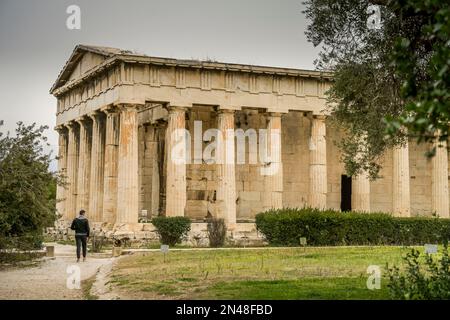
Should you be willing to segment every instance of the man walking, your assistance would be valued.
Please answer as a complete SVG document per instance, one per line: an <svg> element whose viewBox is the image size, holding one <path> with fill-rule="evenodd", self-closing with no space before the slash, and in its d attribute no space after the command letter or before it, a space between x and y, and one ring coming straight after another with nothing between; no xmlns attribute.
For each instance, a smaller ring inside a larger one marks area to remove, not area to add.
<svg viewBox="0 0 450 320"><path fill-rule="evenodd" d="M77 252L77 263L80 259L80 251L82 246L83 261L87 260L86 259L87 243L87 238L89 237L90 229L88 220L85 216L85 210L81 210L78 217L73 220L71 227L72 230L75 230L75 237L77 249L76 254Z"/></svg>

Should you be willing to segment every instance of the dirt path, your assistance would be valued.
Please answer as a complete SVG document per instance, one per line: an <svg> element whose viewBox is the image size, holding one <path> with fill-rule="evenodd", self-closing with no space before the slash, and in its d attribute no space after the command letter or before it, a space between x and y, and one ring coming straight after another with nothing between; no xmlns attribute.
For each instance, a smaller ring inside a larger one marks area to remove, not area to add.
<svg viewBox="0 0 450 320"><path fill-rule="evenodd" d="M76 263L75 250L75 246L67 245L51 244L55 246L55 259L47 259L36 267L15 269L0 271L0 299L38 299L40 300L83 299L82 289L71 289L67 288L67 278L72 275L67 272L67 268L72 265L79 266L81 273L81 282L96 275L100 267L111 265L113 260L112 258L104 258L92 255L88 257L86 262Z"/></svg>

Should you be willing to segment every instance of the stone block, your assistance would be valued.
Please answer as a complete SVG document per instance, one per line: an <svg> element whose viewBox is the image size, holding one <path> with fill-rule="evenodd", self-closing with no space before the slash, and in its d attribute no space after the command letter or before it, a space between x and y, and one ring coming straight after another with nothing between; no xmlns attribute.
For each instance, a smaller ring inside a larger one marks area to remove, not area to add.
<svg viewBox="0 0 450 320"><path fill-rule="evenodd" d="M205 190L188 190L187 193L187 199L190 200L207 200L207 194Z"/></svg>
<svg viewBox="0 0 450 320"><path fill-rule="evenodd" d="M243 191L239 193L239 196L242 201L260 201L261 199L261 193L256 191Z"/></svg>
<svg viewBox="0 0 450 320"><path fill-rule="evenodd" d="M189 217L194 218L203 218L207 216L207 201L195 200L187 200L186 207L186 211L189 213Z"/></svg>
<svg viewBox="0 0 450 320"><path fill-rule="evenodd" d="M209 191L213 191L217 189L217 182L215 181L207 181L206 184L206 190Z"/></svg>
<svg viewBox="0 0 450 320"><path fill-rule="evenodd" d="M46 257L54 257L55 251L55 247L53 246L46 246Z"/></svg>
<svg viewBox="0 0 450 320"><path fill-rule="evenodd" d="M187 183L187 189L190 190L207 190L207 181L203 180L189 180Z"/></svg>

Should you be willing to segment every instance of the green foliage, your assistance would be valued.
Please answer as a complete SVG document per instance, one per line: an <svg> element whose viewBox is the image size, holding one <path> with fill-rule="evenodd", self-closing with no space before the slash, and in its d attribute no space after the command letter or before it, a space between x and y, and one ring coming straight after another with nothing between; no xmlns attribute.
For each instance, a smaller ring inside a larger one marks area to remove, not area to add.
<svg viewBox="0 0 450 320"><path fill-rule="evenodd" d="M152 224L157 228L157 232L160 237L160 241L162 244L166 244L170 246L174 246L178 243L181 243L183 237L185 237L190 230L191 222L189 218L185 217L161 217L156 217L151 220Z"/></svg>
<svg viewBox="0 0 450 320"><path fill-rule="evenodd" d="M407 269L403 272L395 265L390 269L388 265L389 282L388 286L392 299L411 300L425 300L450 299L450 261L447 244L445 245L440 259L429 254L425 255L424 262L418 250L413 249L408 253L404 259Z"/></svg>
<svg viewBox="0 0 450 320"><path fill-rule="evenodd" d="M219 219L213 218L208 220L207 227L207 231L209 239L210 246L213 247L221 247L223 246L225 242L227 229L226 226L224 219Z"/></svg>
<svg viewBox="0 0 450 320"><path fill-rule="evenodd" d="M20 236L0 237L0 263L14 263L22 261L32 260L41 256L43 254L35 251L42 249L43 236L42 233L36 232L28 232Z"/></svg>
<svg viewBox="0 0 450 320"><path fill-rule="evenodd" d="M13 246L17 248L24 246L38 247L42 239L42 231L44 227L51 226L56 219L55 208L55 188L60 178L49 171L49 166L51 159L51 153L44 152L44 147L48 146L44 132L47 127L38 127L34 124L27 126L19 122L14 135L0 133L0 241L3 247Z"/></svg>
<svg viewBox="0 0 450 320"><path fill-rule="evenodd" d="M332 70L334 74L333 86L328 92L328 107L333 123L344 132L344 136L337 142L342 152L342 159L349 175L353 175L366 171L374 178L378 177L383 153L392 147L404 143L406 135L432 137L437 129L441 129L444 140L448 134L449 110L450 48L447 43L450 30L449 7L445 1L435 0L401 0L372 2L368 0L307 0L305 14L311 22L306 33L309 41L323 48L316 66L323 70ZM370 16L367 11L370 4L378 4L381 15L381 29L368 29L367 22Z"/></svg>
<svg viewBox="0 0 450 320"><path fill-rule="evenodd" d="M25 262L30 262L35 259L37 259L43 257L45 253L38 251L14 251L8 250L10 251L4 251L0 252L0 265L4 265L6 264L9 265L18 265ZM0 266L0 270L1 270L1 266Z"/></svg>
<svg viewBox="0 0 450 320"><path fill-rule="evenodd" d="M450 108L450 48L449 44L450 24L450 7L448 2L437 0L405 0L401 2L403 12L411 12L417 17L427 17L428 19L422 21L420 32L414 38L406 37L402 35L397 39L392 55L393 65L395 65L397 74L401 80L401 96L406 102L405 110L399 118L389 117L389 132L392 136L403 126L412 134L417 136L420 141L432 141L438 133L440 141L446 140L449 134Z"/></svg>
<svg viewBox="0 0 450 320"><path fill-rule="evenodd" d="M7 237L3 236L0 240L0 249L16 249L22 251L29 251L42 249L43 235L41 232L30 232L17 236L13 236Z"/></svg>
<svg viewBox="0 0 450 320"><path fill-rule="evenodd" d="M318 209L305 208L301 209L283 209L267 211L256 215L256 227L264 235L271 245L299 246L300 237L306 237L309 245L317 246L336 245L414 245L418 244L440 242L450 238L450 219L417 217L405 218L396 217L383 213L371 213L343 212L332 210L322 211Z"/></svg>

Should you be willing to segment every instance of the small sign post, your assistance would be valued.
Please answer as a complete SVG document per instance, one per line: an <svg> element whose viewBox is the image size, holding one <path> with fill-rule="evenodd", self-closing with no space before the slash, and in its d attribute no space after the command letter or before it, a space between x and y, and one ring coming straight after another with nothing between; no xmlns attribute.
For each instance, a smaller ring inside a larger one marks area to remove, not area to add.
<svg viewBox="0 0 450 320"><path fill-rule="evenodd" d="M306 249L307 241L306 237L300 237L300 244L303 248L304 246L304 252L306 252Z"/></svg>
<svg viewBox="0 0 450 320"><path fill-rule="evenodd" d="M161 249L160 247L161 252L163 252L164 258L164 264L166 261L166 255L169 251L169 245L163 245L165 244L161 245Z"/></svg>
<svg viewBox="0 0 450 320"><path fill-rule="evenodd" d="M429 244L425 244L425 253L428 254L436 254L438 251L438 245Z"/></svg>

